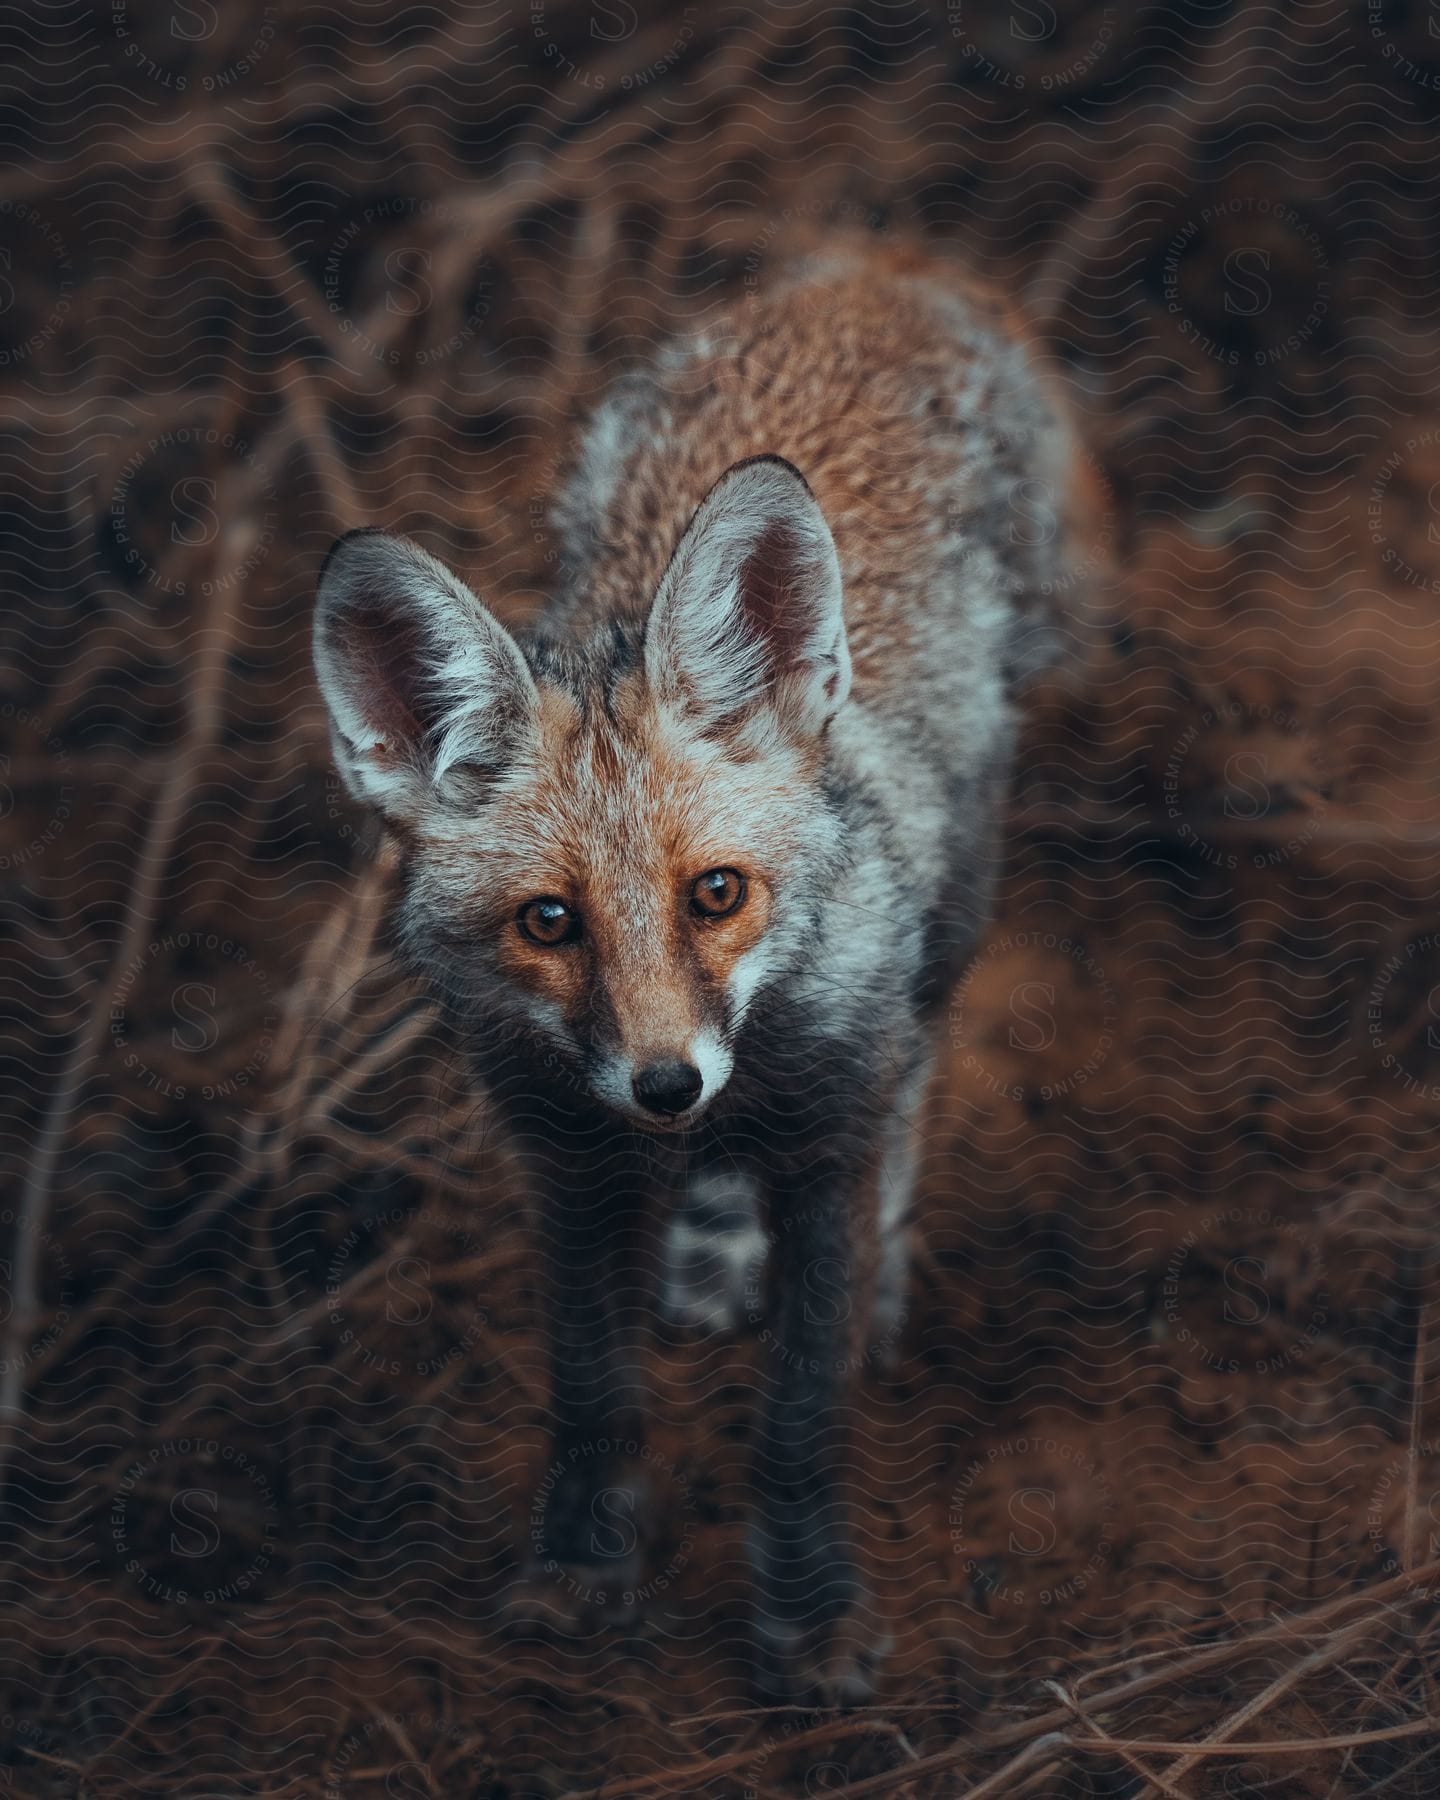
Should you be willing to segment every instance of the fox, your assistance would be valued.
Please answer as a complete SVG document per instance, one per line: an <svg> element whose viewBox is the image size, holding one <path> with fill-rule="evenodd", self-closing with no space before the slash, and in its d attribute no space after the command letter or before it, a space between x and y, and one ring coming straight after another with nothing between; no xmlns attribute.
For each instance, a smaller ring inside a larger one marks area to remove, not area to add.
<svg viewBox="0 0 1440 1800"><path fill-rule="evenodd" d="M552 501L559 575L532 621L508 629L452 570L406 537L372 526L341 536L323 562L314 614L314 661L340 777L397 844L396 943L454 1023L476 1084L506 1123L534 1184L543 1260L552 1452L522 1576L559 1571L575 1595L618 1584L598 1518L627 1546L622 1583L636 1581L648 1520L645 1350L658 1321L717 1329L748 1309L762 1344L748 1535L754 1683L762 1698L854 1706L872 1695L891 1638L861 1566L849 1493L856 1384L906 1321L915 1188L941 1012L987 924L1024 691L1064 650L1097 498L1071 415L1022 320L997 296L929 247L846 243L785 267L652 353L599 400Z"/></svg>

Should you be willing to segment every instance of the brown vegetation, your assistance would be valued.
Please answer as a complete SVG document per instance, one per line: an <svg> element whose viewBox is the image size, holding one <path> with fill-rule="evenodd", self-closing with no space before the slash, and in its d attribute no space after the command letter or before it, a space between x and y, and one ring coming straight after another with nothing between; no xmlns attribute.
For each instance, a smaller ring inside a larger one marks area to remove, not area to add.
<svg viewBox="0 0 1440 1800"><path fill-rule="evenodd" d="M189 10L126 0L39 26L17 14L0 193L7 589L3 691L6 1313L0 1350L0 1785L27 1794L855 1795L1421 1797L1440 1786L1435 1231L1429 1188L1440 1076L1436 791L1440 623L1433 38L1387 9L1068 5L1042 38L1003 5L635 7L303 5ZM1081 395L1120 580L1102 595L1088 671L1039 695L1016 790L1000 920L954 1002L925 1175L925 1263L894 1376L869 1382L857 1506L896 1642L881 1705L849 1718L754 1710L747 1701L742 1521L752 1343L669 1343L657 1355L655 1596L633 1626L555 1640L506 1634L500 1605L540 1466L544 1399L524 1191L423 1001L394 975L383 934L387 866L334 783L307 655L317 562L338 529L377 521L413 532L517 617L555 576L544 507L576 413L653 341L834 227L926 235L1021 299Z"/></svg>

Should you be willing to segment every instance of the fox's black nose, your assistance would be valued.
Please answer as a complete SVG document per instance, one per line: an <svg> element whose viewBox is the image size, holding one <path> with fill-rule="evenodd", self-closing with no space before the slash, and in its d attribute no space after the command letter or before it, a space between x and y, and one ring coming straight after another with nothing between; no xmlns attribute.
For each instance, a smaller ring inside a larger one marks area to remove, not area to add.
<svg viewBox="0 0 1440 1800"><path fill-rule="evenodd" d="M676 1116L686 1111L699 1096L704 1082L700 1071L687 1062L673 1059L652 1064L639 1071L633 1079L632 1088L637 1102L648 1110L661 1115Z"/></svg>

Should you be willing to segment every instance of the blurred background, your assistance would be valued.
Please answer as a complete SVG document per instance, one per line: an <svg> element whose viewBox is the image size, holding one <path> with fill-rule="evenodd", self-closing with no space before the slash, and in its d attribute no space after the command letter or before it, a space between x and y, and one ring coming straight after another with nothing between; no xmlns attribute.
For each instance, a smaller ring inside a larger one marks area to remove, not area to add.
<svg viewBox="0 0 1440 1800"><path fill-rule="evenodd" d="M44 0L0 9L0 560L0 942L0 1792L77 1795L685 1795L1424 1796L1440 1788L1434 1163L1440 1065L1436 697L1440 665L1440 406L1437 352L1440 23L1427 4L885 0L870 4ZM314 576L334 534L363 522L406 530L463 571L504 617L522 618L556 575L547 504L583 409L655 345L836 231L922 239L995 280L1023 309L1073 395L1108 506L1090 666L1038 692L1013 795L999 918L951 1004L923 1180L924 1261L893 1379L866 1381L858 1498L865 1558L896 1639L879 1706L846 1719L748 1705L743 1524L754 1343L677 1339L657 1351L655 1467L666 1513L642 1622L551 1641L508 1631L501 1606L545 1449L536 1265L523 1184L423 998L396 973L384 930L390 863L335 781L308 658Z"/></svg>

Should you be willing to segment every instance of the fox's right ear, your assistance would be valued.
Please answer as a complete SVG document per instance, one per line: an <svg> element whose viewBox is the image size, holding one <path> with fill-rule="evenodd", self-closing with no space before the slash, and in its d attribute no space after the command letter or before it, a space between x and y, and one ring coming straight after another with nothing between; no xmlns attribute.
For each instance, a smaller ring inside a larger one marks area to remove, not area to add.
<svg viewBox="0 0 1440 1800"><path fill-rule="evenodd" d="M341 537L321 569L314 622L314 658L318 681L330 712L335 761L351 792L397 822L412 821L430 806L474 800L486 782L527 752L535 736L538 702L535 685L516 643L463 582L415 543L380 529L361 529Z"/></svg>

